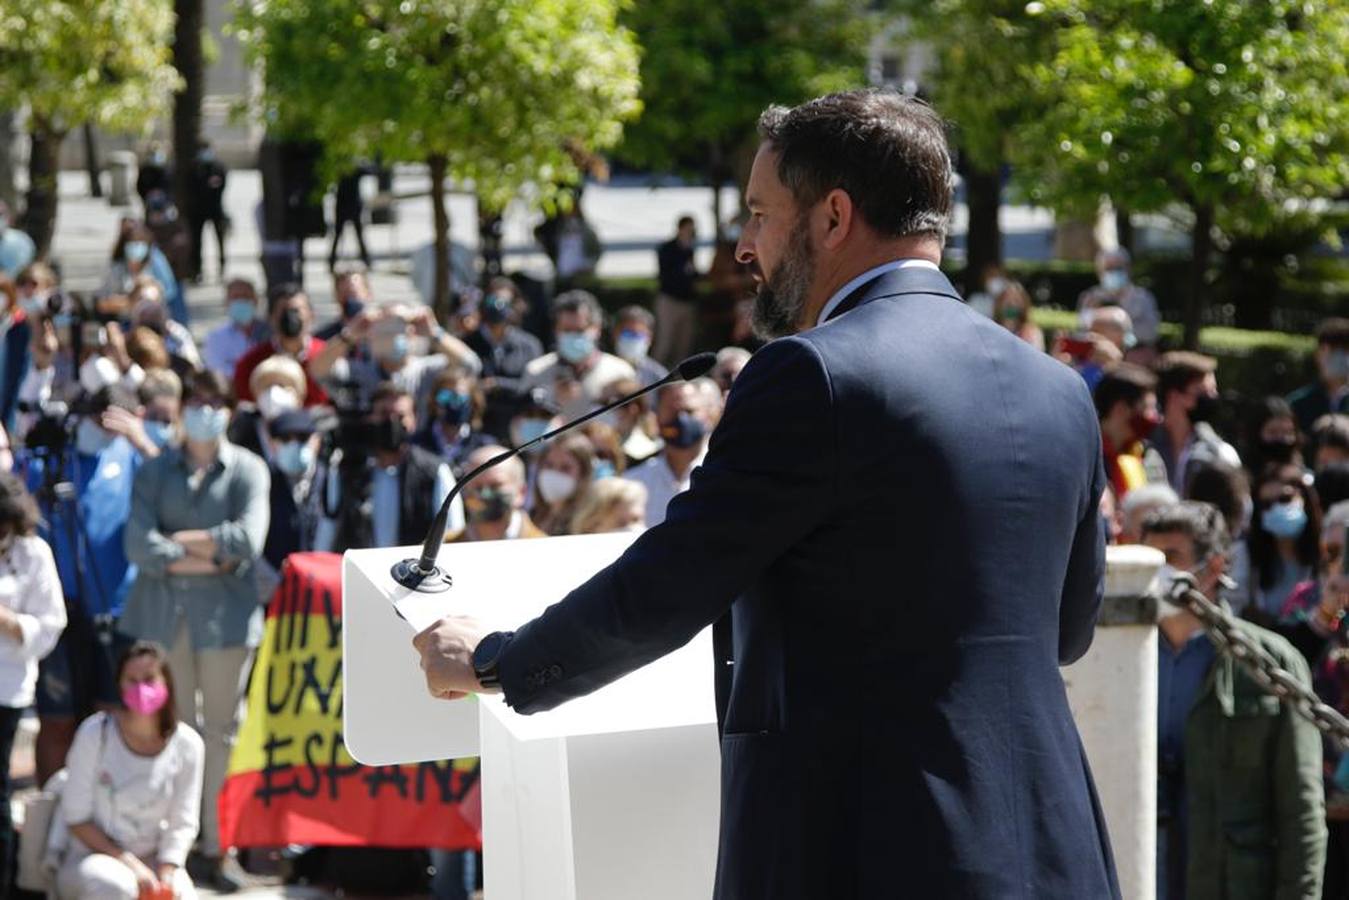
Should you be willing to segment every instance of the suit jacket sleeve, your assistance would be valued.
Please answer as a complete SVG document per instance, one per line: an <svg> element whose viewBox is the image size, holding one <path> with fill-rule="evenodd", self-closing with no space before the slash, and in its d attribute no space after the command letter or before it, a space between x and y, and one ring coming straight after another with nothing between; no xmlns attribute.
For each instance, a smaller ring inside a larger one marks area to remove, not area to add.
<svg viewBox="0 0 1349 900"><path fill-rule="evenodd" d="M506 702L520 712L532 714L588 693L684 644L719 617L755 577L832 512L837 496L837 433L831 384L818 352L807 339L795 337L775 341L758 352L738 378L703 463L693 474L690 490L672 500L665 521L639 538L620 559L519 630L503 652L498 667Z"/></svg>
<svg viewBox="0 0 1349 900"><path fill-rule="evenodd" d="M1327 845L1322 767L1322 739L1316 727L1295 713L1289 705L1283 703L1274 750L1273 790L1276 857L1274 897L1280 900L1320 897ZM1309 667L1293 647L1278 654L1280 665L1292 673L1303 686L1312 687Z"/></svg>
<svg viewBox="0 0 1349 900"><path fill-rule="evenodd" d="M1106 483L1103 459L1098 438L1094 469L1086 506L1075 533L1060 603L1059 661L1061 665L1069 665L1084 655L1090 646L1104 594L1106 527L1098 506Z"/></svg>

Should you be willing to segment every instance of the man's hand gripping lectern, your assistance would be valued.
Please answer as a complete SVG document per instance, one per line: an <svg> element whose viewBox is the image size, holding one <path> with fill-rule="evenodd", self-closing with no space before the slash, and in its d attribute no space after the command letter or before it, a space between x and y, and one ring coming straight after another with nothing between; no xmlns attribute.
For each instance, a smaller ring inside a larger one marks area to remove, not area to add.
<svg viewBox="0 0 1349 900"><path fill-rule="evenodd" d="M482 758L485 891L494 900L685 900L712 895L718 827L719 772L710 630L705 630L685 647L599 691L542 714L517 716L498 694L447 702L430 697L411 638L444 614L471 614L491 629L510 630L526 622L617 558L636 536L621 534L445 545L438 564L453 576L452 590L420 595L393 583L390 566L409 555L408 547L347 552L343 566L345 742L353 758L366 765L383 765L478 755Z"/></svg>

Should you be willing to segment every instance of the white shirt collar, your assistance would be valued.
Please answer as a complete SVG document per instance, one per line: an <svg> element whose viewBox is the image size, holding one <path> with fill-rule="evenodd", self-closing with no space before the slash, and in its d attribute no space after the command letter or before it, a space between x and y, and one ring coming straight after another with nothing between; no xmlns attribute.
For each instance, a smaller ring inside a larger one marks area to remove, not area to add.
<svg viewBox="0 0 1349 900"><path fill-rule="evenodd" d="M836 291L822 309L817 319L817 325L823 324L838 305L856 289L866 282L892 271L904 268L917 267L924 267L939 271L939 267L930 260L909 258L891 261L875 267L855 277Z"/></svg>

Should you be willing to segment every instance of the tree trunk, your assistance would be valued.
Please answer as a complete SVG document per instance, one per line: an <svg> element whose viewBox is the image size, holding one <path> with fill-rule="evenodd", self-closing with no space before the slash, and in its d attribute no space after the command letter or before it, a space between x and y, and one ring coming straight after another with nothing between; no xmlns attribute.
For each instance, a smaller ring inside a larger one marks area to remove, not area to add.
<svg viewBox="0 0 1349 900"><path fill-rule="evenodd" d="M173 46L173 63L183 82L182 89L175 95L173 113L174 181L174 199L181 217L188 222L193 221L197 214L193 189L193 172L201 134L201 110L204 92L204 66L201 35L204 24L203 0L173 0L176 16Z"/></svg>
<svg viewBox="0 0 1349 900"><path fill-rule="evenodd" d="M1184 313L1184 347L1191 350L1198 348L1203 312L1207 304L1207 281L1206 276L1212 249L1212 231L1214 224L1214 212L1212 206L1198 205L1194 207L1195 219L1192 231L1192 255L1189 286Z"/></svg>
<svg viewBox="0 0 1349 900"><path fill-rule="evenodd" d="M17 131L18 118L13 111L0 112L0 199L10 206L12 214L18 210L18 201L19 197L16 180L17 169L14 148Z"/></svg>
<svg viewBox="0 0 1349 900"><path fill-rule="evenodd" d="M722 236L724 211L720 191L720 187L725 177L724 155L720 146L715 145L710 149L707 172L707 176L710 182L713 194L712 199L712 209L715 241L719 242Z"/></svg>
<svg viewBox="0 0 1349 900"><path fill-rule="evenodd" d="M58 193L59 151L65 134L47 130L43 124L34 119L30 121L30 138L29 183L22 226L36 244L36 257L45 261L50 251L57 211Z"/></svg>
<svg viewBox="0 0 1349 900"><path fill-rule="evenodd" d="M428 157L431 182L430 188L434 225L434 286L432 307L438 320L443 323L448 321L450 309L450 269L449 264L450 242L450 222L444 194L447 171L447 160L444 155L434 154Z"/></svg>
<svg viewBox="0 0 1349 900"><path fill-rule="evenodd" d="M1132 258L1135 252L1135 230L1128 210L1115 207L1115 221L1117 240L1119 246L1128 252Z"/></svg>
<svg viewBox="0 0 1349 900"><path fill-rule="evenodd" d="M85 161L89 182L90 196L96 199L103 198L103 191L101 186L100 171L95 133L92 124L86 122L82 128L85 150Z"/></svg>
<svg viewBox="0 0 1349 900"><path fill-rule="evenodd" d="M969 217L967 240L966 268L964 281L967 294L982 282L982 274L988 265L1000 265L1002 261L1001 235L999 220L1001 180L998 165L989 170L978 167L971 161L966 161L964 176Z"/></svg>

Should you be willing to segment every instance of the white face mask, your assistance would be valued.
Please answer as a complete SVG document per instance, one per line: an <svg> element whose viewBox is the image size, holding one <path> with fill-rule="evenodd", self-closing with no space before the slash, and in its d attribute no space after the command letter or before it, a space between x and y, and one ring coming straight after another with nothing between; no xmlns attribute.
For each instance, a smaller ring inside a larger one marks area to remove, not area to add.
<svg viewBox="0 0 1349 900"><path fill-rule="evenodd" d="M79 372L79 382L84 391L90 394L94 394L104 388L117 383L122 375L116 364L109 358L100 355L96 355L88 358L81 366Z"/></svg>
<svg viewBox="0 0 1349 900"><path fill-rule="evenodd" d="M549 504L559 503L571 497L577 491L578 481L575 476L554 469L544 469L539 472L538 479L538 487L541 497Z"/></svg>
<svg viewBox="0 0 1349 900"><path fill-rule="evenodd" d="M256 405L264 420L270 422L274 420L284 412L295 410L300 407L299 400L295 393L292 389L279 385L271 385L257 399Z"/></svg>

